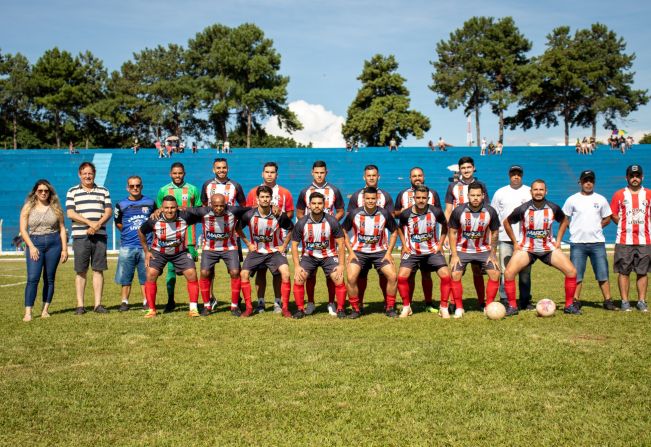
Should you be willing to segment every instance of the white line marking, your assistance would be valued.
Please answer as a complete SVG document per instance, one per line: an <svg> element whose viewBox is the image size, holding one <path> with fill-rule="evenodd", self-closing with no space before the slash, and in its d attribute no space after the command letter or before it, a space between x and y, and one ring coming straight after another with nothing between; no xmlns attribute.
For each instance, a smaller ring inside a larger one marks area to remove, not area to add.
<svg viewBox="0 0 651 447"><path fill-rule="evenodd" d="M24 281L23 282L8 284L0 285L1 288L16 286L25 284L28 282Z"/></svg>

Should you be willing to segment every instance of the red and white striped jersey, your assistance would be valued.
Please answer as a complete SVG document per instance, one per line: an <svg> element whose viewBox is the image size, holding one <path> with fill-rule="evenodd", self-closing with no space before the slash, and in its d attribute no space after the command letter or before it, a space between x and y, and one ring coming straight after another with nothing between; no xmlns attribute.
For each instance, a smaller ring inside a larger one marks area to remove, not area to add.
<svg viewBox="0 0 651 447"><path fill-rule="evenodd" d="M216 179L212 179L205 182L202 187L201 194L201 201L204 205L208 205L211 197L215 194L221 194L225 196L227 205L233 206L237 204L244 206L246 202L244 192L240 184L230 179L225 182L221 182Z"/></svg>
<svg viewBox="0 0 651 447"><path fill-rule="evenodd" d="M272 189L272 193L271 206L278 206L282 212L294 211L293 198L289 190L277 184ZM253 187L249 192L246 199L246 206L253 207L258 207L257 194L257 187Z"/></svg>
<svg viewBox="0 0 651 447"><path fill-rule="evenodd" d="M468 187L470 183L466 183L461 180L454 183L450 183L446 192L445 199L446 204L452 204L452 206L456 208L458 206L469 202L468 195ZM485 196L484 199L484 205L489 205L490 204L487 187L483 182L473 179L473 181L481 185Z"/></svg>
<svg viewBox="0 0 651 447"><path fill-rule="evenodd" d="M251 208L239 207L233 207L227 206L223 215L217 216L212 209L202 218L203 238L202 250L217 251L223 251L238 250L236 230L239 218Z"/></svg>
<svg viewBox="0 0 651 447"><path fill-rule="evenodd" d="M400 191L396 197L395 206L397 210L404 210L413 206L414 204L414 191L411 187L404 190ZM440 198L438 194L435 190L431 189L430 188L428 200L428 204L439 207L441 206Z"/></svg>
<svg viewBox="0 0 651 447"><path fill-rule="evenodd" d="M500 223L497 211L489 205L483 205L479 210L475 211L470 208L469 204L462 204L455 208L452 212L448 223L449 227L457 230L457 239L456 248L458 252L467 253L479 253L491 251L491 242L496 243L497 240L491 241L491 231L499 231Z"/></svg>
<svg viewBox="0 0 651 447"><path fill-rule="evenodd" d="M335 217L324 213L320 221L314 221L310 212L297 221L292 233L292 241L302 243L303 249L302 254L319 258L334 257L338 255L337 248L336 239L345 237L343 231Z"/></svg>
<svg viewBox="0 0 651 447"><path fill-rule="evenodd" d="M205 208L193 208L195 209L179 210L176 218L172 220L166 220L162 212L158 219L154 220L149 219L140 227L140 231L146 235L153 232L153 239L150 249L165 254L176 254L185 251L187 248L186 231L188 227L201 221L204 212Z"/></svg>
<svg viewBox="0 0 651 447"><path fill-rule="evenodd" d="M387 192L377 188L377 197L376 206L380 207L385 209L391 213L393 213L394 209L394 203L391 197ZM364 207L364 189L366 188L361 188L353 193L350 198L349 203L347 210L349 212L359 207Z"/></svg>
<svg viewBox="0 0 651 447"><path fill-rule="evenodd" d="M392 233L398 228L393 217L385 209L377 207L373 213L368 213L364 207L360 207L347 214L342 226L347 231L352 230L353 233L351 241L353 251L358 251L364 253L374 253L388 250L388 239L385 228Z"/></svg>
<svg viewBox="0 0 651 447"><path fill-rule="evenodd" d="M261 215L257 207L250 209L242 215L241 220L242 227L248 227L251 242L256 245L256 252L263 254L273 253L278 251L276 247L283 242L278 243L278 237L275 233L280 233L279 229L284 229L290 231L293 229L294 225L284 212L277 217L271 212L266 216Z"/></svg>
<svg viewBox="0 0 651 447"><path fill-rule="evenodd" d="M509 215L508 220L510 224L520 223L522 239L519 244L520 249L530 252L544 252L553 251L555 242L552 231L552 226L554 221L561 223L566 217L563 211L557 204L544 200L542 208L537 208L534 204L532 199L518 207Z"/></svg>
<svg viewBox="0 0 651 447"><path fill-rule="evenodd" d="M651 245L651 239L650 231L651 221L651 192L642 186L636 195L627 187L617 191L613 196L610 205L613 215L617 215L620 219L617 228L616 243L627 245Z"/></svg>
<svg viewBox="0 0 651 447"><path fill-rule="evenodd" d="M299 194L296 207L298 209L304 210L305 214L309 211L308 207L310 195L314 192L319 192L324 195L325 199L324 208L324 212L331 215L336 215L336 210L344 208L343 196L338 188L327 183L322 186L318 186L313 184L303 189Z"/></svg>
<svg viewBox="0 0 651 447"><path fill-rule="evenodd" d="M439 237L436 223L442 224L446 224L446 218L441 208L437 206L429 205L426 212L422 214L418 214L413 211L413 207L410 207L401 213L399 219L399 225L404 234L408 248L415 254L434 254L438 252Z"/></svg>

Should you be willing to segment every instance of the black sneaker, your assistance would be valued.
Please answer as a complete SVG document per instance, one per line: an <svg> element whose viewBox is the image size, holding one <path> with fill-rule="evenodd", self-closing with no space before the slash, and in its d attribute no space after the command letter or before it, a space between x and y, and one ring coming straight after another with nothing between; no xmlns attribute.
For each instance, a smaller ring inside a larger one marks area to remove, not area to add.
<svg viewBox="0 0 651 447"><path fill-rule="evenodd" d="M242 313L239 307L231 307L231 315L235 317L241 317Z"/></svg>
<svg viewBox="0 0 651 447"><path fill-rule="evenodd" d="M122 302L118 309L120 312L124 312L129 310L129 306L128 303L124 302Z"/></svg>
<svg viewBox="0 0 651 447"><path fill-rule="evenodd" d="M337 310L336 316L340 319L345 319L347 317L345 311L343 310Z"/></svg>
<svg viewBox="0 0 651 447"><path fill-rule="evenodd" d="M582 307L582 303L578 300L574 300L573 303L580 311Z"/></svg>
<svg viewBox="0 0 651 447"><path fill-rule="evenodd" d="M385 315L389 318L397 318L398 315L395 309L396 308L390 308L386 310Z"/></svg>
<svg viewBox="0 0 651 447"><path fill-rule="evenodd" d="M576 303L572 303L572 304L564 308L564 314L580 315L582 314L581 310L576 306Z"/></svg>
<svg viewBox="0 0 651 447"><path fill-rule="evenodd" d="M606 300L604 300L603 306L605 310L614 311L618 310L618 309L614 304L611 298Z"/></svg>
<svg viewBox="0 0 651 447"><path fill-rule="evenodd" d="M534 305L530 302L520 302L519 306L519 310L526 311L531 311L536 309Z"/></svg>
<svg viewBox="0 0 651 447"><path fill-rule="evenodd" d="M75 310L75 314L78 315L82 315L86 313L86 311L84 307L77 307Z"/></svg>
<svg viewBox="0 0 651 447"><path fill-rule="evenodd" d="M175 301L168 301L164 308L163 313L169 313L174 312L176 305Z"/></svg>
<svg viewBox="0 0 651 447"><path fill-rule="evenodd" d="M514 316L518 314L519 312L517 308L517 307L508 306L506 310L506 314L504 314L508 317L509 316Z"/></svg>
<svg viewBox="0 0 651 447"><path fill-rule="evenodd" d="M209 305L204 305L200 314L201 316L205 317L210 315L210 309Z"/></svg>
<svg viewBox="0 0 651 447"><path fill-rule="evenodd" d="M293 314L292 317L294 319L300 319L304 318L306 314L305 314L303 310L299 310Z"/></svg>
<svg viewBox="0 0 651 447"><path fill-rule="evenodd" d="M216 299L215 298L211 298L209 302L208 306L211 311L215 311L217 307L218 304Z"/></svg>
<svg viewBox="0 0 651 447"><path fill-rule="evenodd" d="M356 319L360 318L360 312L356 310L353 310L348 316L349 319Z"/></svg>
<svg viewBox="0 0 651 447"><path fill-rule="evenodd" d="M109 313L108 309L107 309L102 305L101 304L97 306L92 310L96 313L104 314Z"/></svg>

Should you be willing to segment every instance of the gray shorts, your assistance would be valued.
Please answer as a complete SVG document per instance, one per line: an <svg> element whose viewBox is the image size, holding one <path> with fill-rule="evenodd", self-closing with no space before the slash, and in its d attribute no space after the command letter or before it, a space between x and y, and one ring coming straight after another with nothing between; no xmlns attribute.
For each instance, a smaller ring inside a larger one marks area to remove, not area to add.
<svg viewBox="0 0 651 447"><path fill-rule="evenodd" d="M339 257L330 257L320 258L307 255L301 257L299 262L300 266L305 270L308 276L315 272L321 266L327 276L329 276L336 268L339 264Z"/></svg>
<svg viewBox="0 0 651 447"><path fill-rule="evenodd" d="M228 270L231 271L235 270L239 272L240 268L239 256L237 250L220 251L208 250L203 249L201 256L201 262L200 264L201 270L210 270L218 263L223 260Z"/></svg>
<svg viewBox="0 0 651 447"><path fill-rule="evenodd" d="M651 260L651 246L647 245L633 245L615 244L614 259L614 272L627 275L634 271L638 275L646 275L648 271Z"/></svg>
<svg viewBox="0 0 651 447"><path fill-rule="evenodd" d="M149 267L154 269L161 273L162 273L166 265L170 262L173 266L177 275L181 275L185 271L189 269L196 270L195 262L191 254L187 250L176 254L165 254L152 250L152 257L150 260Z"/></svg>
<svg viewBox="0 0 651 447"><path fill-rule="evenodd" d="M390 262L384 259L387 251L383 251L375 253L366 253L355 251L355 255L357 259L352 261L351 262L359 266L363 270L367 270L372 267L379 271L386 265L390 265Z"/></svg>
<svg viewBox="0 0 651 447"><path fill-rule="evenodd" d="M283 254L277 252L265 254L254 252L249 252L242 265L242 270L247 270L252 273L265 267L269 269L273 275L279 274L278 268L283 265L288 265L286 258Z"/></svg>
<svg viewBox="0 0 651 447"><path fill-rule="evenodd" d="M440 253L433 253L431 254L406 254L401 257L400 268L408 268L413 271L420 269L425 272L435 272L444 267L448 267L444 256Z"/></svg>
<svg viewBox="0 0 651 447"><path fill-rule="evenodd" d="M106 236L89 235L79 238L73 238L74 268L75 272L79 273L83 273L87 271L90 265L93 271L104 271L108 269L107 262L106 249L107 240Z"/></svg>
<svg viewBox="0 0 651 447"><path fill-rule="evenodd" d="M499 266L490 259L491 252L469 253L458 252L459 262L456 266L451 266L453 271L460 271L465 272L467 264L473 264L478 265L482 268L482 272L485 272L487 270L495 270L499 271Z"/></svg>

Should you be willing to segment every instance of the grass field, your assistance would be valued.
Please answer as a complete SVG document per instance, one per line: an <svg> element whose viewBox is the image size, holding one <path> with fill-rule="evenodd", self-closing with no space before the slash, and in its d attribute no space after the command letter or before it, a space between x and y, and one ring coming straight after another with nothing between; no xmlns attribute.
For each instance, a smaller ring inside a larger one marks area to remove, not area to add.
<svg viewBox="0 0 651 447"><path fill-rule="evenodd" d="M584 315L576 317L561 314L544 320L529 312L501 321L489 321L475 309L475 299L467 300L469 311L462 320L442 320L435 315L423 313L420 301L415 305L416 314L405 320L389 320L381 314L381 300L374 273L369 279L370 314L356 321L332 319L325 310L325 284L318 282L319 313L299 321L287 320L270 312L245 320L231 317L225 303L229 284L222 266L218 270L219 311L208 318L189 319L184 309L147 321L140 310L118 313L119 291L113 280L115 260L106 275L105 302L112 310L109 315L74 316L74 276L71 262L60 268L51 318L22 323L24 284L25 266L23 262L0 262L0 324L3 332L0 353L0 445L316 445L458 445L481 446L510 445L550 445L612 446L651 445L651 352L649 314L603 311L598 289L589 270L584 291ZM533 268L533 299L549 296L562 305L562 275L538 263ZM469 273L464 280L465 295L475 296ZM166 301L163 279L159 279L159 303ZM185 299L185 280L179 279L176 290ZM92 305L89 286L86 303Z"/></svg>

